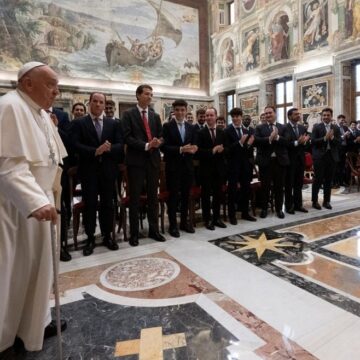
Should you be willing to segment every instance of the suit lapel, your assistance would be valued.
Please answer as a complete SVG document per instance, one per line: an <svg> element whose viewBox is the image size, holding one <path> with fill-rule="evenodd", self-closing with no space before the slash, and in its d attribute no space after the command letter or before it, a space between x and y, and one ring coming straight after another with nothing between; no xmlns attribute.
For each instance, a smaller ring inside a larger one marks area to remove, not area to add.
<svg viewBox="0 0 360 360"><path fill-rule="evenodd" d="M183 143L181 137L181 135L176 122L175 120L171 120L171 122L170 127L171 125L171 130L176 138L177 138L178 142L178 143L182 144Z"/></svg>
<svg viewBox="0 0 360 360"><path fill-rule="evenodd" d="M103 143L107 138L108 133L110 133L109 130L111 125L111 121L108 120L110 119L104 118L103 119L103 126L101 139L101 143Z"/></svg>
<svg viewBox="0 0 360 360"><path fill-rule="evenodd" d="M140 128L141 128L145 136L146 137L147 137L145 128L141 114L136 106L133 110L134 116L134 117L138 123Z"/></svg>
<svg viewBox="0 0 360 360"><path fill-rule="evenodd" d="M156 130L156 126L154 117L154 113L149 107L148 110L148 122L150 130L152 137L156 137L157 132Z"/></svg>

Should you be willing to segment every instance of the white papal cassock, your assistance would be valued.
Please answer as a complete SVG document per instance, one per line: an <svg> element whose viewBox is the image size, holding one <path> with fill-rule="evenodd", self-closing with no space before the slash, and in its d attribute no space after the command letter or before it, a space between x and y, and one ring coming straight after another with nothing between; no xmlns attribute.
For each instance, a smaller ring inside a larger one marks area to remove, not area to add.
<svg viewBox="0 0 360 360"><path fill-rule="evenodd" d="M38 221L28 216L34 211L53 202L52 190L58 167L57 165L67 153L49 116L23 92L15 90L0 98L0 352L11 346L18 335L23 341L27 350L32 351L42 350L44 328L51 322L49 302L49 297L53 280L52 267L50 223ZM49 153L53 153L52 160Z"/></svg>

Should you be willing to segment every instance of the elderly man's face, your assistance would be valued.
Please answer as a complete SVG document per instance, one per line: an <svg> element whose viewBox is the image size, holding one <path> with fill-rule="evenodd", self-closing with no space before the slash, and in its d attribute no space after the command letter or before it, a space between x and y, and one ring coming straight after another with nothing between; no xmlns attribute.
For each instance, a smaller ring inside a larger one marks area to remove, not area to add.
<svg viewBox="0 0 360 360"><path fill-rule="evenodd" d="M24 79L21 80L22 86L22 90L38 105L45 110L49 109L53 104L55 100L59 93L58 84L58 79L57 75L50 67L46 66L41 66L30 71L29 74L24 75Z"/></svg>

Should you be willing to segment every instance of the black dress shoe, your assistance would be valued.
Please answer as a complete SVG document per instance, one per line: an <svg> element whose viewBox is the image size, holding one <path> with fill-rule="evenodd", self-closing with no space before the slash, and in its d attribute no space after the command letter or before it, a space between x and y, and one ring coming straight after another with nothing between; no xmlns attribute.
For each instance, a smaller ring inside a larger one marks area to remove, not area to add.
<svg viewBox="0 0 360 360"><path fill-rule="evenodd" d="M205 228L209 230L215 230L215 225L214 227L213 223L209 222L205 222Z"/></svg>
<svg viewBox="0 0 360 360"><path fill-rule="evenodd" d="M158 231L153 231L155 232L149 232L149 233L148 237L160 242L164 242L166 241L165 237L161 235Z"/></svg>
<svg viewBox="0 0 360 360"><path fill-rule="evenodd" d="M180 230L184 231L188 233L195 233L195 229L189 224L181 224L180 226Z"/></svg>
<svg viewBox="0 0 360 360"><path fill-rule="evenodd" d="M230 224L233 225L237 225L238 223L236 218L235 217L231 217L229 220Z"/></svg>
<svg viewBox="0 0 360 360"><path fill-rule="evenodd" d="M249 214L247 213L243 213L241 217L244 220L250 221L254 222L258 220L257 219Z"/></svg>
<svg viewBox="0 0 360 360"><path fill-rule="evenodd" d="M95 239L88 238L87 243L83 250L83 254L84 256L88 256L92 254L95 247Z"/></svg>
<svg viewBox="0 0 360 360"><path fill-rule="evenodd" d="M277 217L281 219L283 219L285 216L283 211L281 209L280 211L276 211Z"/></svg>
<svg viewBox="0 0 360 360"><path fill-rule="evenodd" d="M57 335L57 330L56 321L54 320L52 320L48 326L47 325L44 331L44 339ZM67 327L67 324L65 320L61 319L61 332L65 331Z"/></svg>
<svg viewBox="0 0 360 360"><path fill-rule="evenodd" d="M109 236L105 236L103 240L103 244L110 250L118 250L119 248L119 247L115 240L113 239Z"/></svg>
<svg viewBox="0 0 360 360"><path fill-rule="evenodd" d="M138 246L139 242L138 241L138 236L131 236L129 240L129 243L130 245L136 247L134 246Z"/></svg>
<svg viewBox="0 0 360 360"><path fill-rule="evenodd" d="M318 210L321 210L322 209L319 203L317 202L313 202L312 205L312 207Z"/></svg>
<svg viewBox="0 0 360 360"><path fill-rule="evenodd" d="M297 207L299 208L295 208L295 211L303 212L304 213L308 213L308 210L303 207Z"/></svg>
<svg viewBox="0 0 360 360"><path fill-rule="evenodd" d="M66 262L71 260L72 258L68 251L65 248L61 247L60 254L60 261Z"/></svg>
<svg viewBox="0 0 360 360"><path fill-rule="evenodd" d="M225 223L218 219L218 220L213 221L213 225L216 227L222 228L226 228L227 227Z"/></svg>
<svg viewBox="0 0 360 360"><path fill-rule="evenodd" d="M267 216L267 210L266 209L262 209L260 215L261 218L266 218Z"/></svg>
<svg viewBox="0 0 360 360"><path fill-rule="evenodd" d="M324 202L323 205L324 208L331 210L332 208L331 204L328 202Z"/></svg>
<svg viewBox="0 0 360 360"><path fill-rule="evenodd" d="M20 338L16 336L13 346L13 349L16 355L25 355L27 351L26 351L24 343L21 338Z"/></svg>
<svg viewBox="0 0 360 360"><path fill-rule="evenodd" d="M178 238L180 237L180 234L177 228L170 228L169 230L169 234L173 237Z"/></svg>
<svg viewBox="0 0 360 360"><path fill-rule="evenodd" d="M292 207L288 209L286 209L286 213L291 214L295 214L295 211L293 207Z"/></svg>

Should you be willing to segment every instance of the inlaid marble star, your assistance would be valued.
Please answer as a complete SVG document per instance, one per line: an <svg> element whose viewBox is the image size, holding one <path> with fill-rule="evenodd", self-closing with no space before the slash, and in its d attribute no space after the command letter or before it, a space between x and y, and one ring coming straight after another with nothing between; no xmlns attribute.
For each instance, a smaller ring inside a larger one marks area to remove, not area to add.
<svg viewBox="0 0 360 360"><path fill-rule="evenodd" d="M268 240L265 234L266 233L262 233L259 238L253 238L249 236L242 235L242 238L247 241L227 241L227 243L232 245L239 246L243 246L233 251L233 253L253 249L256 251L259 260L265 251L265 250L269 250L286 255L288 254L278 248L283 247L293 247L293 244L285 243L279 243L286 238L285 237Z"/></svg>

